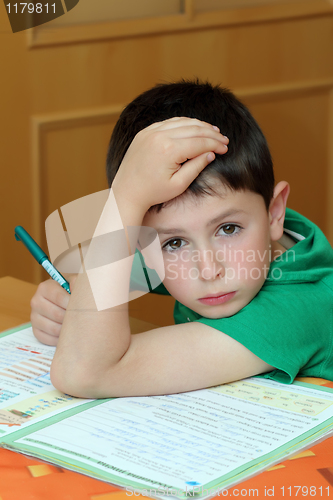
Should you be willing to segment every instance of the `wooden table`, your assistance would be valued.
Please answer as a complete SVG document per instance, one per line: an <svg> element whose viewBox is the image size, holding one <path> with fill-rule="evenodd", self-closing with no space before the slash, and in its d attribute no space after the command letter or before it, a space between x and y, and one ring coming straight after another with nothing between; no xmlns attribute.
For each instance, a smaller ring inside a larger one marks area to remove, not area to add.
<svg viewBox="0 0 333 500"><path fill-rule="evenodd" d="M10 277L0 278L0 330L1 332L8 329L30 321L30 301L38 286Z"/></svg>
<svg viewBox="0 0 333 500"><path fill-rule="evenodd" d="M130 500L127 492L109 484L17 454L0 448L0 500ZM330 438L304 452L230 489L227 496L217 496L216 500L229 497L252 498L265 499L271 496L274 500L297 499L333 499L333 438ZM30 312L30 301L38 286L9 277L0 278L0 331L11 328L29 322ZM156 327L155 325L136 319L131 319L131 326L135 333ZM333 388L333 383L320 379L302 379L315 383L328 386Z"/></svg>

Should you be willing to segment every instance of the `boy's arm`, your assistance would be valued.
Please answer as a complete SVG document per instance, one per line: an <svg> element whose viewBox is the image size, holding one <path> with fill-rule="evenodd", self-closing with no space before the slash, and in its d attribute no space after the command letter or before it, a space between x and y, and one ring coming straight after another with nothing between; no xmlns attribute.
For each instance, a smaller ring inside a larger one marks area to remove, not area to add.
<svg viewBox="0 0 333 500"><path fill-rule="evenodd" d="M59 390L80 397L100 397L159 394L191 390L211 386L270 370L271 368L236 341L216 330L205 325L195 323L166 327L132 336L130 330L127 303L101 311L97 311L86 273L81 273L77 278L65 317L51 371L52 382ZM225 139L209 125L196 120L176 118L149 127L136 136L125 157L113 184L113 190L124 227L141 226L144 215L150 206L173 198L181 194L206 165L214 158L213 151L220 153L226 152ZM129 274L115 266L111 279L105 282L105 293L108 293L108 281L119 282L119 286L129 287Z"/></svg>
<svg viewBox="0 0 333 500"><path fill-rule="evenodd" d="M108 342L103 341L104 348L94 356L95 361L90 363L78 356L70 361L59 380L52 378L54 385L64 392L79 397L93 398L159 395L183 392L215 386L273 370L274 368L263 361L237 341L217 330L201 323L195 322L159 328L132 336L125 354L116 363L105 365L98 362L108 354L112 357L114 344L110 337ZM98 342L92 326L90 334L93 339L90 348L94 350ZM125 332L119 332L120 336ZM76 341L81 343L83 339Z"/></svg>

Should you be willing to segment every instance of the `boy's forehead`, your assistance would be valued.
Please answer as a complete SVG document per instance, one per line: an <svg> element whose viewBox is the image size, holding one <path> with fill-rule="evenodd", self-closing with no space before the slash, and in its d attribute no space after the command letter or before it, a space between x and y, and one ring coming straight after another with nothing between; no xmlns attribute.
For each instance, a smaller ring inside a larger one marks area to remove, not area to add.
<svg viewBox="0 0 333 500"><path fill-rule="evenodd" d="M216 180L211 179L202 187L205 191L196 195L188 189L182 194L172 200L168 201L165 207L160 210L159 214L166 213L168 208L173 207L174 211L184 210L182 211L191 210L197 207L204 210L214 202L218 203L231 197L236 191L233 190L226 185Z"/></svg>
<svg viewBox="0 0 333 500"><path fill-rule="evenodd" d="M201 196L187 195L182 195L173 200L158 212L157 211L147 212L143 221L143 225L154 227L157 232L167 234L184 230L184 223L191 223L195 224L200 222L216 224L220 218L227 217L244 216L262 209L266 210L263 198L258 194L248 190L240 190L234 191L224 186L222 188L218 188L215 193L207 194Z"/></svg>

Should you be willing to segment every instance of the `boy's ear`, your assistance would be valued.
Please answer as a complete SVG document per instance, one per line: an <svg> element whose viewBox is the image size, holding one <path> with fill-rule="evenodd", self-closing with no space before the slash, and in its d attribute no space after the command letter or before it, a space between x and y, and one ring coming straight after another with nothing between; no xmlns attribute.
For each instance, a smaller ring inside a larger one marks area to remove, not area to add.
<svg viewBox="0 0 333 500"><path fill-rule="evenodd" d="M280 181L275 187L272 200L271 200L269 208L270 228L271 241L277 241L282 237L283 233L283 226L284 222L286 205L290 190L289 184L285 181Z"/></svg>

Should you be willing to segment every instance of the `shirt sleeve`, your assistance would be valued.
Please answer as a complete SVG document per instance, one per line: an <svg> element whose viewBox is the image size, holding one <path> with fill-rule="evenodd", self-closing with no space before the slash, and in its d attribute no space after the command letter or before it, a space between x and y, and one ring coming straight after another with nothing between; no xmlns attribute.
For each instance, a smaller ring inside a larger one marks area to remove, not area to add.
<svg viewBox="0 0 333 500"><path fill-rule="evenodd" d="M332 342L328 327L328 317L332 315L330 310L325 310L325 301L322 293L313 287L313 293L311 297L311 284L304 286L298 284L278 288L271 286L261 290L257 296L243 309L233 316L227 318L211 319L203 317L197 320L222 332L235 339L268 364L276 369L262 376L284 383L291 383L298 374L305 376L322 377L327 355L327 346ZM308 311L311 303L312 310Z"/></svg>
<svg viewBox="0 0 333 500"><path fill-rule="evenodd" d="M164 286L155 270L149 268L147 269L144 259L141 253L136 249L133 261L130 279L130 290L136 290L165 295L171 295Z"/></svg>

